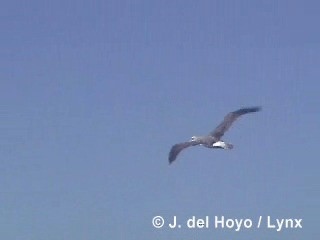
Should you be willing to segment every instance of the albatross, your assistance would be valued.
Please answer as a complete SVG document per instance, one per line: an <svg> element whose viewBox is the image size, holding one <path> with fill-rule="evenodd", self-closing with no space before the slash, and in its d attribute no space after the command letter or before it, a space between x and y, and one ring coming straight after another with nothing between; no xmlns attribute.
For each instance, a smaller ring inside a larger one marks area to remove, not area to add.
<svg viewBox="0 0 320 240"><path fill-rule="evenodd" d="M245 108L242 108L238 110L229 113L225 116L223 121L212 131L206 136L192 136L190 141L180 143L173 145L170 151L169 156L169 165L176 159L178 155L182 150L192 146L200 145L208 148L227 149L232 149L233 145L229 143L224 142L221 138L224 134L231 126L234 121L241 116L248 113L252 113L260 111L262 107L249 107Z"/></svg>

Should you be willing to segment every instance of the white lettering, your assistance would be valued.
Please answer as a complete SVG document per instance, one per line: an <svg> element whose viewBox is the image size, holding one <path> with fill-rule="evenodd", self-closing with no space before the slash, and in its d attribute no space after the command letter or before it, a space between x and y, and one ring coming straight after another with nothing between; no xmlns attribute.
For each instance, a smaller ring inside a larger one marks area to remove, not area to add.
<svg viewBox="0 0 320 240"><path fill-rule="evenodd" d="M218 216L215 216L215 228L219 228L218 224L221 224L221 228L224 228L224 216L221 217L221 220L218 220Z"/></svg>
<svg viewBox="0 0 320 240"><path fill-rule="evenodd" d="M294 228L302 228L302 227L301 223L302 219L275 219L276 221L276 226L275 224L271 224L271 218L269 215L267 218L267 227L270 228L276 228L276 231L282 231L283 229Z"/></svg>
<svg viewBox="0 0 320 240"><path fill-rule="evenodd" d="M220 216L222 217L220 218L217 216L215 216L215 228L224 228L225 226L230 229L234 229L236 231L240 231L242 227L249 228L251 228L253 223L251 219L227 219L225 220L224 216Z"/></svg>

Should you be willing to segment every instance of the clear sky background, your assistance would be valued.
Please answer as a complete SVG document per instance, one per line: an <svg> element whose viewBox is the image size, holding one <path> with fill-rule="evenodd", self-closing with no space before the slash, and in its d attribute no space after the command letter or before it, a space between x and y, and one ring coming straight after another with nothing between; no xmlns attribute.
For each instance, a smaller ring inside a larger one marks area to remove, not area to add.
<svg viewBox="0 0 320 240"><path fill-rule="evenodd" d="M277 240L314 239L319 236L320 198L319 184L320 60L319 3L315 1L171 1L117 1L33 1L6 1L1 4L1 50L0 67L1 94L0 235L1 239L47 240L74 239L80 240L95 239L223 240L272 239ZM198 217L221 215L230 218L251 218L256 222L259 215L275 218L303 218L303 229L284 230L280 233L264 227L236 232L232 230L155 229L150 222L155 215L160 215L170 222L175 214L181 222L194 215ZM225 140L236 145L232 152L196 147L184 151L172 165L168 165L168 152L174 143L189 140L192 135L206 134L219 124L225 114L242 106L262 106L264 111L242 117L225 136Z"/></svg>

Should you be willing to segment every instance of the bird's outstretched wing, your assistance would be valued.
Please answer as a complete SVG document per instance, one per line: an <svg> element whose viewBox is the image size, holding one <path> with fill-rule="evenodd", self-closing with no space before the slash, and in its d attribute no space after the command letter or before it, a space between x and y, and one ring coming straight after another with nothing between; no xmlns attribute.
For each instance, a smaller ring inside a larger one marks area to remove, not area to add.
<svg viewBox="0 0 320 240"><path fill-rule="evenodd" d="M259 111L262 109L259 107L251 107L249 108L242 108L238 110L231 112L225 116L224 120L209 134L218 140L219 140L230 127L235 120L242 115Z"/></svg>
<svg viewBox="0 0 320 240"><path fill-rule="evenodd" d="M175 160L177 156L182 150L191 146L194 146L200 144L200 143L190 141L188 142L179 143L174 145L173 145L170 151L169 156L169 164L170 164Z"/></svg>

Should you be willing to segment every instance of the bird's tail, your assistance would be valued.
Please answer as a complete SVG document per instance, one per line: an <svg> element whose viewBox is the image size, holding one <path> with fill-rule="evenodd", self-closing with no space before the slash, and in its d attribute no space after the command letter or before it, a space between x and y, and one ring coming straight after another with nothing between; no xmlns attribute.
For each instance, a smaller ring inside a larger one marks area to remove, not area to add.
<svg viewBox="0 0 320 240"><path fill-rule="evenodd" d="M228 143L224 143L226 144L226 149L233 149L233 144Z"/></svg>

